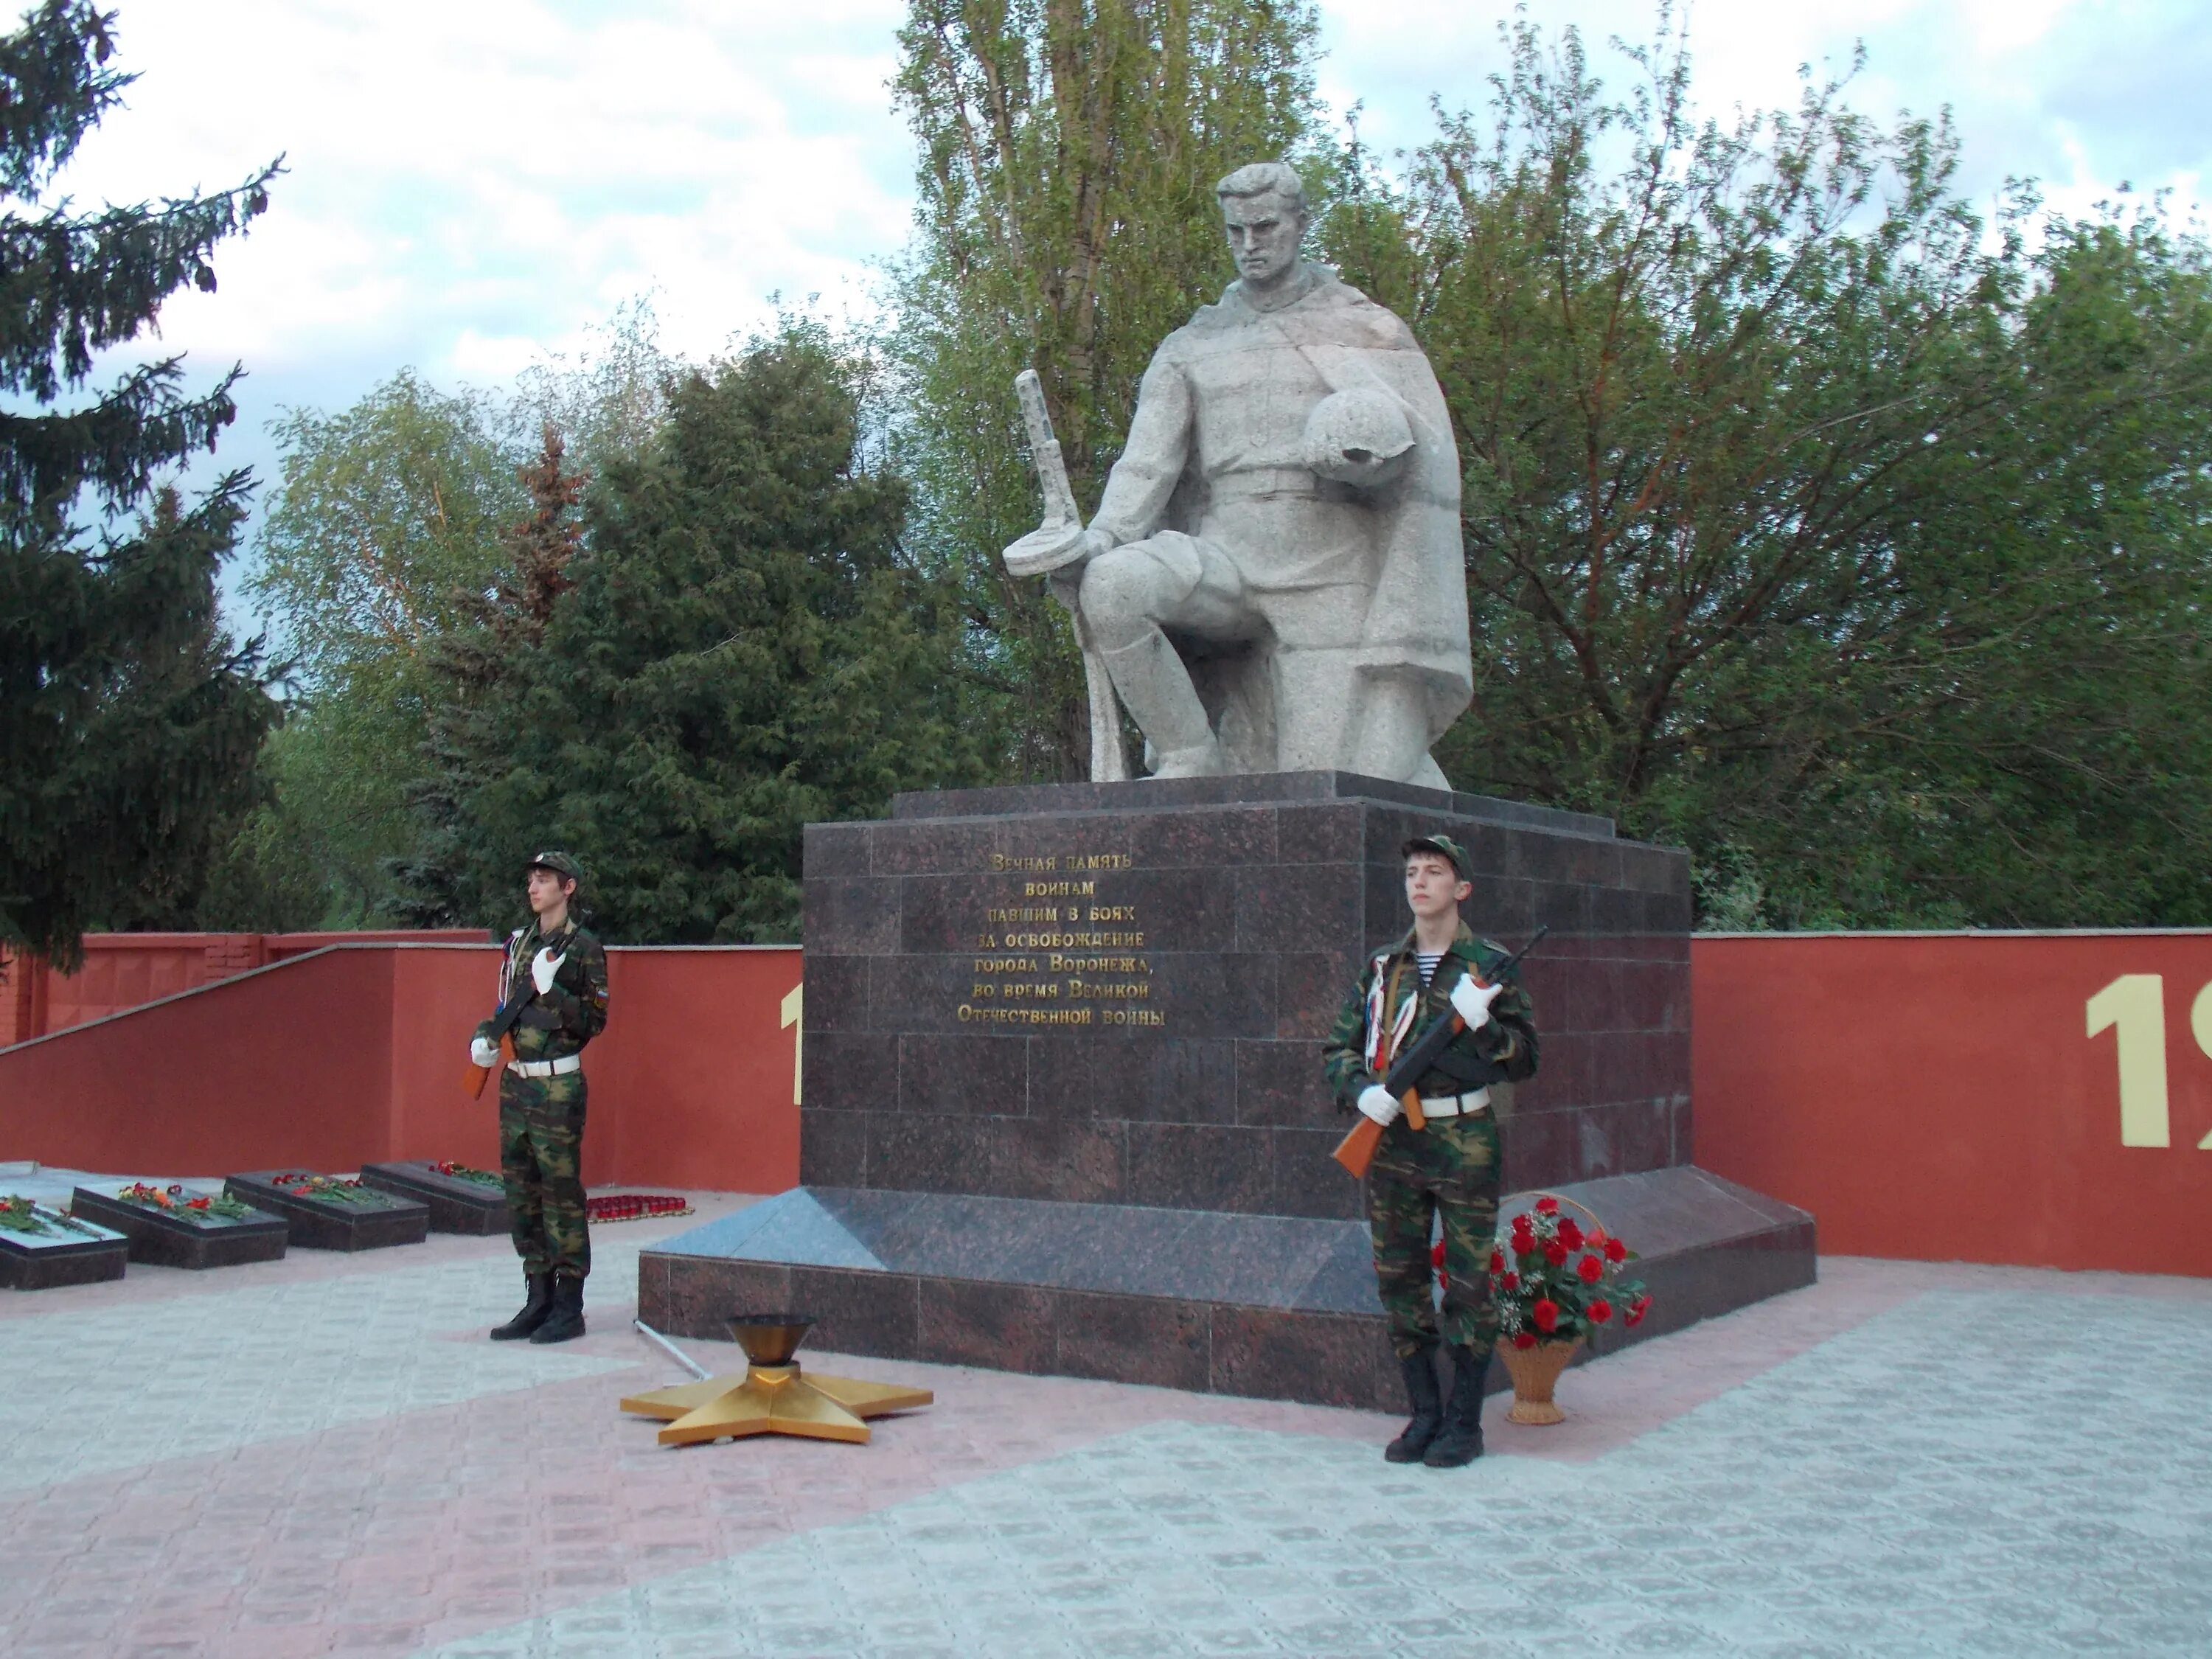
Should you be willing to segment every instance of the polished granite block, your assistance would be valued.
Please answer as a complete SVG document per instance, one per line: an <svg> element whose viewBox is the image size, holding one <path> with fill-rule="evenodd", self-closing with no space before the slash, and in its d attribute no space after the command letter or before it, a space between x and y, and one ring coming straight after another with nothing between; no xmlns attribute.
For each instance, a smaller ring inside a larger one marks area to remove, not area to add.
<svg viewBox="0 0 2212 1659"><path fill-rule="evenodd" d="M478 1182L439 1171L426 1159L363 1165L359 1176L364 1185L427 1206L428 1231L472 1236L503 1235L510 1230L510 1217L502 1184Z"/></svg>
<svg viewBox="0 0 2212 1659"><path fill-rule="evenodd" d="M130 1241L122 1235L88 1220L70 1227L58 1212L40 1205L37 1211L47 1231L36 1232L0 1230L0 1288L34 1291L118 1279L125 1276Z"/></svg>
<svg viewBox="0 0 2212 1659"><path fill-rule="evenodd" d="M1348 1218L1358 1214L1356 1188L1331 1176L1327 1145L1346 1127L1320 1074L1320 1044L1366 955L1406 927L1400 845L1411 836L1444 830L1462 839L1478 867L1469 924L1510 945L1543 923L1553 931L1524 969L1544 1038L1543 1068L1516 1096L1528 1133L1508 1136L1509 1180L1518 1186L1591 1179L1687 1162L1689 885L1682 852L1620 841L1605 818L1328 773L902 794L890 820L808 826L801 1177L811 1184Z"/></svg>
<svg viewBox="0 0 2212 1659"><path fill-rule="evenodd" d="M424 1242L428 1232L429 1206L425 1203L368 1187L362 1188L360 1201L343 1200L296 1191L291 1185L278 1185L272 1177L281 1171L263 1171L228 1176L224 1189L245 1203L282 1217L289 1225L290 1243L296 1247L348 1252Z"/></svg>
<svg viewBox="0 0 2212 1659"><path fill-rule="evenodd" d="M800 1188L662 1242L641 1257L639 1317L670 1334L719 1337L730 1315L748 1303L788 1306L817 1318L817 1344L827 1351L1089 1376L1328 1404L1395 1408L1401 1386L1384 1336L1364 1224L1334 1218L880 1189ZM1642 1253L1637 1269L1656 1298L1644 1327L1608 1334L1601 1351L1687 1325L1814 1279L1812 1218L1701 1170L1675 1167L1558 1188L1588 1206Z"/></svg>
<svg viewBox="0 0 2212 1659"><path fill-rule="evenodd" d="M284 1218L258 1209L240 1219L211 1215L198 1218L162 1212L83 1188L76 1188L71 1200L71 1212L77 1218L96 1223L126 1237L131 1261L198 1271L282 1258L287 1250L289 1229Z"/></svg>

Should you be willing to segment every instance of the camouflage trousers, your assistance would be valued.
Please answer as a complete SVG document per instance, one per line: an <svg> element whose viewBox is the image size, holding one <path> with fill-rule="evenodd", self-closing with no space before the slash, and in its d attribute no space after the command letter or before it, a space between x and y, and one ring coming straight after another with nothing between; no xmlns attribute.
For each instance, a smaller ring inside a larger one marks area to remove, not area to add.
<svg viewBox="0 0 2212 1659"><path fill-rule="evenodd" d="M1425 1129L1414 1132L1401 1117L1385 1129L1367 1175L1366 1201L1378 1287L1395 1352L1409 1358L1441 1337L1486 1358L1496 1341L1498 1322L1489 1282L1488 1259L1493 1245L1502 1172L1499 1127L1490 1113L1431 1120ZM1436 1276L1431 1260L1432 1218L1441 1216L1444 1283L1440 1319L1432 1291Z"/></svg>
<svg viewBox="0 0 2212 1659"><path fill-rule="evenodd" d="M581 1072L545 1079L524 1079L507 1071L501 1079L500 1132L501 1169L514 1248L530 1274L555 1272L580 1279L589 1273L590 1251L580 1164L580 1146L586 1119L586 1085Z"/></svg>

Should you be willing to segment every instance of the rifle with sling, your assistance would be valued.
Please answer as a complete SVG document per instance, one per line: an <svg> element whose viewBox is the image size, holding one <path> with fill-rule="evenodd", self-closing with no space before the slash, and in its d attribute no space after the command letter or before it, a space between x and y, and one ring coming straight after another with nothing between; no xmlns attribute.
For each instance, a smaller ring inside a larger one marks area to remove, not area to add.
<svg viewBox="0 0 2212 1659"><path fill-rule="evenodd" d="M473 1062L469 1064L464 1084L472 1097L479 1100L495 1069L502 1070L514 1057L512 1031L524 1009L535 996L535 987L526 963L516 977L518 982L506 1003L500 1007L493 1019L487 1037L496 1042L500 1049L498 1067L477 1066Z"/></svg>
<svg viewBox="0 0 2212 1659"><path fill-rule="evenodd" d="M1392 1063L1382 1085L1403 1103L1409 1122L1417 1129L1424 1127L1417 1085L1447 1046L1467 1025L1464 1018L1455 1009L1436 1021ZM1385 1127L1364 1115L1331 1155L1357 1179L1364 1176ZM1546 923L1526 943L1500 963L1488 979L1471 966L1469 974L1480 988L1504 980L1551 930Z"/></svg>

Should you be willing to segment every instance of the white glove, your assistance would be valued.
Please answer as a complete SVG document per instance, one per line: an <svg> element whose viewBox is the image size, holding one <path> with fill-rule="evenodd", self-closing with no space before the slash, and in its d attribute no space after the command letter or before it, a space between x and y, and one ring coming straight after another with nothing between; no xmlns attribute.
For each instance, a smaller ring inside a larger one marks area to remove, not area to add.
<svg viewBox="0 0 2212 1659"><path fill-rule="evenodd" d="M500 1052L498 1044L483 1036L473 1037L471 1046L471 1056L472 1063L480 1067L489 1069L497 1063Z"/></svg>
<svg viewBox="0 0 2212 1659"><path fill-rule="evenodd" d="M557 970L565 961L565 952L556 957L550 949L542 949L532 961L531 972L536 989L540 995L550 992Z"/></svg>
<svg viewBox="0 0 2212 1659"><path fill-rule="evenodd" d="M1490 1021L1492 1006L1503 993L1503 983L1496 983L1479 989L1470 977L1463 976L1453 985L1449 995L1451 1005L1465 1021L1469 1030L1479 1030Z"/></svg>
<svg viewBox="0 0 2212 1659"><path fill-rule="evenodd" d="M1378 1124L1386 1127L1401 1114L1403 1109L1401 1101L1380 1084L1370 1085L1362 1091L1356 1103L1357 1108L1362 1114Z"/></svg>

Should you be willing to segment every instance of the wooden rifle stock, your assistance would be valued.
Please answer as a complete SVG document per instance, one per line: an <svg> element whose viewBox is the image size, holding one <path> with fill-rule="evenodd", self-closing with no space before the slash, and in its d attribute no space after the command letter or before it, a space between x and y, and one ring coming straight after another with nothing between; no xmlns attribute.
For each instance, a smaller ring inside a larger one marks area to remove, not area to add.
<svg viewBox="0 0 2212 1659"><path fill-rule="evenodd" d="M499 1062L496 1067L478 1066L471 1063L468 1066L463 1084L473 1098L480 1099L495 1070L502 1070L514 1056L511 1034L502 1034L499 1045Z"/></svg>
<svg viewBox="0 0 2212 1659"><path fill-rule="evenodd" d="M1360 1121L1344 1138L1331 1156L1357 1178L1364 1178L1384 1127L1363 1114ZM1400 1098L1409 1126L1417 1132L1425 1128L1425 1117L1422 1111L1418 1089L1409 1087ZM1454 1034L1465 1029L1465 1020L1455 1012L1448 1024Z"/></svg>

